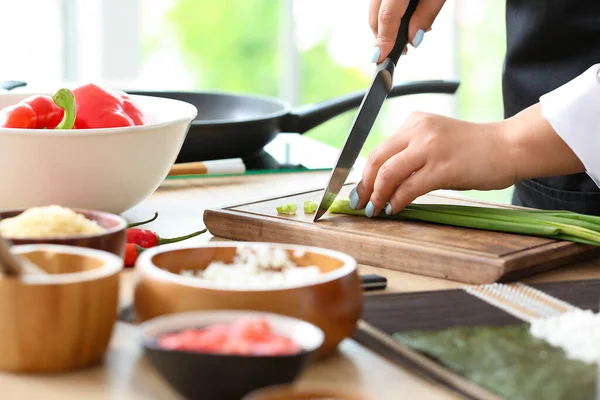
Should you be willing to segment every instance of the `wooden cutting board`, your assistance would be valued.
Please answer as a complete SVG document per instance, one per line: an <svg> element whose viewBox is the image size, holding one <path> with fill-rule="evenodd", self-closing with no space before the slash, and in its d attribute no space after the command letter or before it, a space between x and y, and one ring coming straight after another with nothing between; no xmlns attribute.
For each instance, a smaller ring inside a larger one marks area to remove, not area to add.
<svg viewBox="0 0 600 400"><path fill-rule="evenodd" d="M204 211L204 223L213 236L232 240L289 243L322 247L344 252L353 256L359 263L467 283L478 284L514 280L564 265L600 256L600 247L591 246L542 238L417 222L377 219L355 216L326 214L316 224L312 220L314 215L303 215L302 205L305 200L320 201L323 190L319 190ZM420 198L414 203L435 203L473 205L510 208L508 206L486 203L440 194L430 194ZM292 216L277 215L276 206L294 201L299 207L297 214ZM347 197L352 186L346 184L339 197Z"/></svg>

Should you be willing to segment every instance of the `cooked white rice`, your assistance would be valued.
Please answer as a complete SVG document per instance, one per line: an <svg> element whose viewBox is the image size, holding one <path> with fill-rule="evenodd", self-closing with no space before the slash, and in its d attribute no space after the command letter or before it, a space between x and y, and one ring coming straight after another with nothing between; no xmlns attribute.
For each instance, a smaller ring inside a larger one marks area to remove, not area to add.
<svg viewBox="0 0 600 400"><path fill-rule="evenodd" d="M0 220L0 233L7 238L45 238L66 237L76 235L103 233L104 230L96 221L90 220L83 215L76 212L71 209L56 205L30 208L19 215L15 217Z"/></svg>
<svg viewBox="0 0 600 400"><path fill-rule="evenodd" d="M184 270L180 271L181 275L198 278L215 283L221 287L236 288L271 288L308 283L320 275L322 271L316 266L297 266L290 258L285 250L264 246L259 247L239 247L231 264L220 262L211 262L204 271ZM295 252L294 256L301 257L303 252Z"/></svg>

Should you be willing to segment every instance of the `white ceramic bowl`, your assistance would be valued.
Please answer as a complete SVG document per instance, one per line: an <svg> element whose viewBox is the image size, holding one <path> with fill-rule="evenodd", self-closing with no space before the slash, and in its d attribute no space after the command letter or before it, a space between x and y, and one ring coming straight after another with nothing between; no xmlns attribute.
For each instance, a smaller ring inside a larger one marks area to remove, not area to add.
<svg viewBox="0 0 600 400"><path fill-rule="evenodd" d="M91 209L114 213L121 213L138 204L154 192L167 175L179 152L197 110L193 105L172 99L143 96L132 96L152 122L148 125L120 128L77 130L0 129L0 183L3 189L0 193L0 209L26 208L56 204L72 208ZM8 94L0 94L0 109L18 102L32 94Z"/></svg>

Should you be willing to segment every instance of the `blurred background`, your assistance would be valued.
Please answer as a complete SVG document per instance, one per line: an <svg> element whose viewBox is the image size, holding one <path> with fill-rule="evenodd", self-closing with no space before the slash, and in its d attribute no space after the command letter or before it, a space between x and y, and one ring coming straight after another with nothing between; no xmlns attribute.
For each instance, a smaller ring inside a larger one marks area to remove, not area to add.
<svg viewBox="0 0 600 400"><path fill-rule="evenodd" d="M26 80L29 90L54 91L58 86L92 82L122 89L227 91L277 96L296 106L325 100L364 88L369 84L374 67L369 61L374 39L367 23L368 0L2 0L0 4L0 51L3 56L0 65L0 79ZM505 46L504 2L499 0L449 0L417 51L411 48L397 70L395 78L397 82L430 79L460 79L462 83L456 96L440 95L420 95L388 100L362 152L365 157L378 144L397 129L411 112L419 110L475 121L490 121L502 119L501 76ZM308 132L307 136L336 147L341 147L354 115L351 111ZM510 203L511 189L500 191L464 193L471 197Z"/></svg>

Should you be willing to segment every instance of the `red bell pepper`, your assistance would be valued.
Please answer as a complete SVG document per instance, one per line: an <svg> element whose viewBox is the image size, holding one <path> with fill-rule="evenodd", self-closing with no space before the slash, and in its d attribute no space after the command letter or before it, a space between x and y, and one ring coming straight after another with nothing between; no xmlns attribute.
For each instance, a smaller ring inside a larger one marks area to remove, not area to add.
<svg viewBox="0 0 600 400"><path fill-rule="evenodd" d="M36 129L37 125L37 113L28 103L19 103L14 105L6 107L0 111L0 127L11 128Z"/></svg>
<svg viewBox="0 0 600 400"><path fill-rule="evenodd" d="M63 118L64 114L64 109L58 106L51 97L43 95L29 97L23 101L28 104L36 111L37 117L37 122L36 129L52 129L56 128Z"/></svg>
<svg viewBox="0 0 600 400"><path fill-rule="evenodd" d="M73 93L68 89L61 89L56 92L52 98L55 104L64 110L63 117L61 121L54 129L72 129L74 126L76 118L76 100Z"/></svg>
<svg viewBox="0 0 600 400"><path fill-rule="evenodd" d="M123 102L123 108L126 114L131 118L135 125L143 125L148 123L147 119L142 112L128 94L122 91L115 92L122 98Z"/></svg>
<svg viewBox="0 0 600 400"><path fill-rule="evenodd" d="M72 129L75 118L76 109L75 99L73 93L67 89L61 89L52 97L41 95L32 96L23 100L17 104L0 110L0 127L30 129Z"/></svg>
<svg viewBox="0 0 600 400"><path fill-rule="evenodd" d="M123 92L105 90L94 84L88 84L79 87L74 90L78 110L75 125L76 129L108 128L119 127L123 127L148 124L148 120L143 113L128 95Z"/></svg>
<svg viewBox="0 0 600 400"><path fill-rule="evenodd" d="M204 229L184 236L172 238L162 238L157 234L150 230L134 228L127 230L127 243L133 243L144 248L148 248L153 247L160 245L182 241L199 235L206 232L208 230Z"/></svg>

